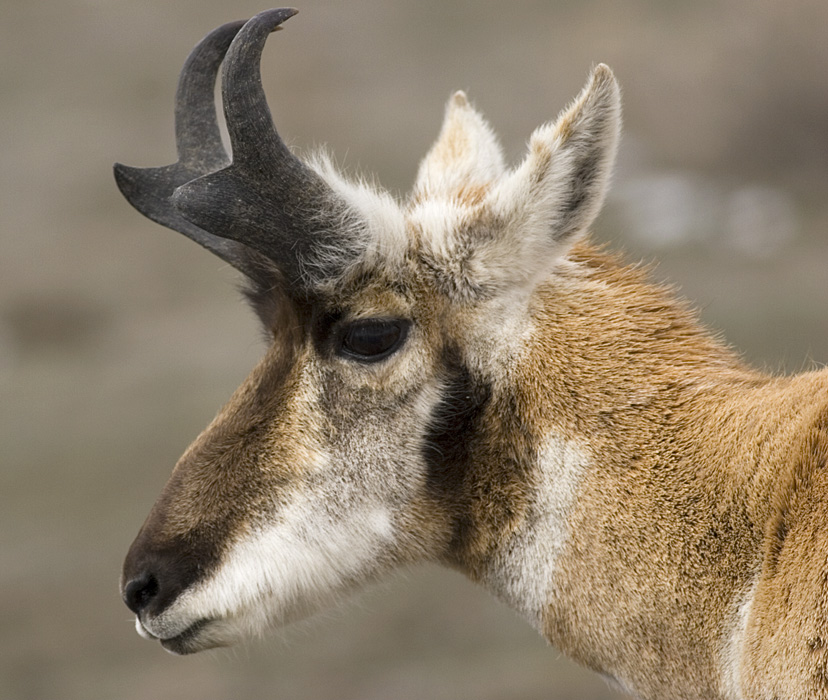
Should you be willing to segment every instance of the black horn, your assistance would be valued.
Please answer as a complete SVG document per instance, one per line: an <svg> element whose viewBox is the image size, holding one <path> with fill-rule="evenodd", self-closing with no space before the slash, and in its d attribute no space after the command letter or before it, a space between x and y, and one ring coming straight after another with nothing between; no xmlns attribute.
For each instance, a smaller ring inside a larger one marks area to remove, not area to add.
<svg viewBox="0 0 828 700"><path fill-rule="evenodd" d="M251 257L240 244L204 231L183 217L173 205L171 199L173 193L179 186L196 178L224 167L230 162L222 143L215 107L214 90L218 70L233 39L246 22L236 21L222 26L208 34L191 52L181 72L175 100L175 130L178 161L171 165L154 168L136 168L118 164L114 166L115 178L120 191L137 210L158 223L184 234L235 267L250 275L254 273Z"/></svg>
<svg viewBox="0 0 828 700"><path fill-rule="evenodd" d="M173 197L173 202L183 217L202 230L243 244L274 262L291 285L305 286L310 277L331 275L330 265L340 265L353 237L346 234L359 228L359 222L341 197L334 192L320 176L291 153L274 128L261 80L260 59L267 37L297 10L277 9L263 12L249 20L234 38L225 58L222 77L222 97L234 161L224 169L200 177L179 187Z"/></svg>

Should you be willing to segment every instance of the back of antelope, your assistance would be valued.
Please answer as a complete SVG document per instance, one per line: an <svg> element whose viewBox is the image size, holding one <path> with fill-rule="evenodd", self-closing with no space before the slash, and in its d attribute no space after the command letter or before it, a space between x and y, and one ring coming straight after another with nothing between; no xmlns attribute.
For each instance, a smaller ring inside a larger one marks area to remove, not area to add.
<svg viewBox="0 0 828 700"><path fill-rule="evenodd" d="M617 144L620 119L619 89L609 68L598 65L581 94L555 121L534 131L523 163L507 169L493 131L460 92L450 98L440 136L421 164L412 194L403 203L369 184L344 179L323 155L303 163L285 147L272 124L259 76L259 60L267 35L296 12L282 9L223 26L195 47L182 72L175 106L178 163L148 170L116 166L117 181L126 198L148 217L195 240L245 274L249 298L271 340L264 357L229 402L181 459L125 559L121 589L141 634L180 655L232 643L260 629L301 618L399 566L434 560L462 571L522 614L556 647L643 698L828 698L828 468L828 374L822 371L778 379L751 370L702 328L692 313L636 270L590 245L587 232L602 203ZM212 95L216 74L223 63L222 98L232 149L232 163L222 147Z"/></svg>

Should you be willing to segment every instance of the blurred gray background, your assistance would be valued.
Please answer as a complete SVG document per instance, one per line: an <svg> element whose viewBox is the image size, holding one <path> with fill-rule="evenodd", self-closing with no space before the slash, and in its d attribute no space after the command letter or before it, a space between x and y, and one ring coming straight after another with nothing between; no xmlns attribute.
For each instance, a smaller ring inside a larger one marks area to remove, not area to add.
<svg viewBox="0 0 828 700"><path fill-rule="evenodd" d="M234 272L182 236L144 220L117 194L110 164L159 165L173 160L172 99L180 66L192 45L214 26L265 9L260 0L0 0L0 699L93 699L416 698L621 698L598 677L560 658L521 619L458 575L428 567L405 573L322 618L234 650L176 659L138 636L116 590L121 559L179 455L235 388L262 351L257 324L238 296ZM825 0L637 1L633 2L308 0L265 50L263 73L279 132L299 148L326 142L348 168L372 173L396 192L405 192L440 125L444 103L453 89L464 88L497 128L511 161L520 157L531 129L554 116L579 90L594 62L611 64L624 88L625 134L614 189L595 234L635 259L660 260L655 277L672 281L749 360L773 371L795 371L828 361L828 6Z"/></svg>

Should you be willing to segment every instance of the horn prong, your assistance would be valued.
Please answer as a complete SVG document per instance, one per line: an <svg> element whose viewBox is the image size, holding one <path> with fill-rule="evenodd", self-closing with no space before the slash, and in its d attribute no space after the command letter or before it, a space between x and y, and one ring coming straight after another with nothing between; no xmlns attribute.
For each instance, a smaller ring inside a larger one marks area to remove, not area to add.
<svg viewBox="0 0 828 700"><path fill-rule="evenodd" d="M179 160L171 165L149 168L137 168L115 163L114 172L117 185L124 196L137 210L155 222L184 234L249 276L256 274L249 255L243 245L203 230L183 217L173 204L171 198L175 190L182 184L225 166L230 162L221 141L214 96L215 83L221 63L234 37L246 21L237 21L223 25L206 35L192 50L181 71L175 101L175 126L176 144Z"/></svg>
<svg viewBox="0 0 828 700"><path fill-rule="evenodd" d="M162 168L138 169L116 166L116 181L127 199L148 217L188 236L252 278L276 267L288 286L296 285L297 293L307 293L313 277L331 278L359 248L360 217L320 174L296 157L286 146L274 127L261 79L261 55L268 36L298 11L291 7L264 11L244 23L230 23L210 33L191 53L182 72L176 99L176 134L179 162ZM213 96L216 74L222 61L222 101L232 149L232 161L228 160L221 141ZM333 257L330 252L334 247L342 253Z"/></svg>
<svg viewBox="0 0 828 700"><path fill-rule="evenodd" d="M342 265L353 242L347 239L359 226L356 214L319 174L294 155L283 142L273 123L261 79L261 55L268 36L297 12L291 8L264 11L250 19L234 38L225 58L222 70L222 99L232 151L232 163L227 167L184 184L175 191L173 202L182 216L200 228L241 243L272 261L290 284L303 289L309 278L308 270L316 270L322 276L333 274L333 268ZM334 244L344 253L334 258L328 252Z"/></svg>

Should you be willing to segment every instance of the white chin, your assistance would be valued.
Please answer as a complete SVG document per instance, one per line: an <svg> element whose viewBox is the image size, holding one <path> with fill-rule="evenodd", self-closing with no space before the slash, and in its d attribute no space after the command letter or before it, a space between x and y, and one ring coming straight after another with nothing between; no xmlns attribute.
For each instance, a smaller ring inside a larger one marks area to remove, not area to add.
<svg viewBox="0 0 828 700"><path fill-rule="evenodd" d="M159 635L149 630L154 626L152 620L146 625L136 618L136 630L141 637L153 641L158 641L165 650L176 655L186 655L213 648L228 646L238 639L238 635L233 625L219 620L202 619L175 633L166 633L159 631Z"/></svg>

